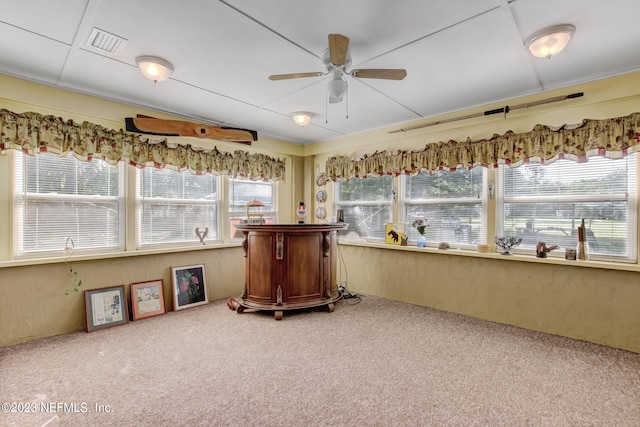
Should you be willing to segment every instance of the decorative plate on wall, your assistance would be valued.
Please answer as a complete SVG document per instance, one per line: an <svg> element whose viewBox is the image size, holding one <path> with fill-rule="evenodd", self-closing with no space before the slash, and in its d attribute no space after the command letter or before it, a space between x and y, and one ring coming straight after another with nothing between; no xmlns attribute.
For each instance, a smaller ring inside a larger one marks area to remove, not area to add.
<svg viewBox="0 0 640 427"><path fill-rule="evenodd" d="M316 200L319 202L325 202L327 198L327 195L325 191L323 190L321 190L317 192L316 196Z"/></svg>
<svg viewBox="0 0 640 427"><path fill-rule="evenodd" d="M326 184L327 179L325 173L319 173L316 179L316 183L318 186L322 186Z"/></svg>
<svg viewBox="0 0 640 427"><path fill-rule="evenodd" d="M315 212L316 218L321 219L325 219L326 217L326 209L323 207L318 207Z"/></svg>

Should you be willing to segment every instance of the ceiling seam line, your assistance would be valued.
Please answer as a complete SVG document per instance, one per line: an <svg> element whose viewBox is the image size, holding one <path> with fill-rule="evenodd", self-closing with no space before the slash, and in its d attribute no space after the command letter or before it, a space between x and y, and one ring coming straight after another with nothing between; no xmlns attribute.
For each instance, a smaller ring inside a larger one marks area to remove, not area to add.
<svg viewBox="0 0 640 427"><path fill-rule="evenodd" d="M396 100L392 98L388 95L382 92L374 87L363 81L359 79L353 79L356 81L368 87L382 96L411 112L418 116L418 119L423 118L424 118L424 116L405 105Z"/></svg>
<svg viewBox="0 0 640 427"><path fill-rule="evenodd" d="M522 41L522 36L515 17L512 10L511 2L507 0L499 0L501 10L502 10L505 17L510 23L516 34L519 40ZM526 54L521 52L520 56L526 61L527 65L528 64L540 91L545 91L545 87L539 74L533 64L532 61L533 58Z"/></svg>
<svg viewBox="0 0 640 427"><path fill-rule="evenodd" d="M316 54L305 48L299 44L279 33L270 27L254 18L223 0L219 0L220 3L226 6L247 19L253 22L277 36L300 49L318 59L322 58Z"/></svg>
<svg viewBox="0 0 640 427"><path fill-rule="evenodd" d="M360 65L374 60L380 57L404 48L411 45L445 31L454 27L472 20L491 12L497 10L495 9L500 9L500 6L498 5L477 14L456 22L413 40L396 47L385 52L381 53L366 60L362 61L356 65L352 66L352 69Z"/></svg>

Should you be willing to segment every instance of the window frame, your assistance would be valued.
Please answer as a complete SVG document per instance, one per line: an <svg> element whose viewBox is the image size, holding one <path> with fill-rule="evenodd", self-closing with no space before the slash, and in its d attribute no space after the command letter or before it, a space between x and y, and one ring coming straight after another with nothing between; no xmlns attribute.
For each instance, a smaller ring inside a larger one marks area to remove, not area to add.
<svg viewBox="0 0 640 427"><path fill-rule="evenodd" d="M346 180L341 179L334 182L334 204L336 211L345 207L356 207L361 206L365 207L386 205L390 215L390 222L394 222L396 202L397 198L397 177L391 177L392 179L391 186L392 192L387 199L369 200L340 200L340 184ZM371 240L377 242L384 242L386 231L384 226L380 231L382 231L381 237L361 236L357 235L362 239ZM354 179L365 179L369 180L383 178L387 178L390 176L386 175L385 176L375 177L351 178ZM350 224L346 231L347 233L354 232L354 231ZM346 219L347 225L349 222Z"/></svg>
<svg viewBox="0 0 640 427"><path fill-rule="evenodd" d="M233 203L234 201L233 186L236 181L242 181L248 183L258 183L259 185L270 186L271 188L271 210L260 210L255 213L263 214L271 222L267 221L264 223L278 223L278 202L277 192L278 186L276 181L266 181L227 177L225 190L226 198L226 206L227 224L229 228L229 239L232 241L237 241L242 239L242 236L235 232L234 224L241 222L246 219L246 210L241 212L232 210Z"/></svg>
<svg viewBox="0 0 640 427"><path fill-rule="evenodd" d="M218 243L223 240L222 233L221 218L222 216L220 190L222 184L220 176L211 174L201 174L195 176L204 176L215 181L216 194L216 198L211 200L182 198L154 197L148 197L149 201L145 203L144 198L141 194L143 190L144 181L141 175L149 170L162 172L163 171L169 171L181 174L191 172L186 170L178 172L174 170L153 168L148 168L136 168L135 175L135 244L136 250L156 249L201 246L204 244L194 230L193 240L182 240L176 241L144 243L142 240L142 213L145 205L156 206L169 206L173 205L186 207L191 206L211 206L215 211L214 219L215 227L211 227L208 231L207 235L203 239L204 243ZM184 182L182 188L184 189Z"/></svg>
<svg viewBox="0 0 640 427"><path fill-rule="evenodd" d="M83 255L87 256L120 252L132 254L139 250L146 249L170 252L177 247L184 247L185 243L150 245L141 248L137 246L137 199L135 195L138 184L138 177L134 166L120 162L117 167L122 168L121 175L125 189L119 196L79 196L89 201L93 198L104 200L110 198L119 202L119 222L125 234L123 241L118 248L95 248L87 249L75 248L75 255ZM484 235L485 240L492 242L493 236L498 234L504 225L503 210L498 199L502 191L503 180L500 169L509 166L501 166L497 168L484 168L483 191L482 204L487 223ZM15 182L17 178L14 169L12 174L6 173L9 178L6 184L10 206L14 208L8 215L13 219L7 226L6 261L14 259L21 262L31 259L38 260L48 256L62 258L64 254L64 241L59 251L27 252L18 253L15 242L22 230L16 230L16 214L15 207L21 196L15 192ZM335 209L345 206L368 206L388 204L392 222L403 223L411 218L403 218L406 205L423 203L422 202L405 200L403 196L404 176L392 177L392 187L397 190L396 200L354 201L339 200L338 182L333 182L333 205ZM236 245L238 239L230 235L229 221L235 217L230 210L230 197L228 183L232 178L225 176L217 176L219 192L217 211L217 238L215 242L232 242ZM629 230L627 236L627 250L633 251L634 258L591 256L592 260L606 262L624 269L624 265L638 265L638 236L637 217L635 231ZM638 188L640 184L640 154L637 154L635 164L635 187L629 189L629 199L620 196L616 200L631 202L627 210L638 212ZM77 199L76 195L62 195L32 194L31 198L39 200L61 200L61 198ZM612 201L612 196L574 196L575 201ZM278 207L277 194L280 185L275 181L269 183L273 188L273 211L277 218ZM10 150L8 154L8 163L13 170L17 156L25 154ZM488 182L495 183L494 200L487 194ZM513 252L532 255L536 252L533 248L525 250L516 248ZM563 251L554 251L549 253L549 257L559 259L564 257ZM464 198L460 200L451 198L442 200L449 203L464 202ZM365 237L368 241L383 242L384 238ZM193 247L202 246L196 237ZM171 203L176 199L156 200ZM540 198L540 201L549 201L549 196ZM462 248L473 249L473 244ZM438 203L435 199L425 203ZM564 201L567 197L559 196Z"/></svg>
<svg viewBox="0 0 640 427"><path fill-rule="evenodd" d="M496 235L505 235L505 222L504 207L505 203L517 204L540 203L550 203L561 202L565 203L612 202L626 202L628 222L625 241L627 250L626 255L616 255L590 252L589 258L593 260L624 264L638 264L638 186L640 167L639 169L640 154L631 154L627 156L629 162L633 162L632 168L635 173L633 180L629 185L628 191L622 193L610 194L598 194L591 196L584 194L566 195L568 194L554 195L518 196L505 196L505 170L510 166L501 164L496 171L496 198L495 221ZM516 247L511 252L530 255L536 253L536 249ZM552 251L547 254L548 257L564 258L564 251ZM565 159L560 159L565 162L572 162L574 167L588 167L589 162L581 163ZM618 161L623 159L609 159L613 161Z"/></svg>
<svg viewBox="0 0 640 427"><path fill-rule="evenodd" d="M62 255L67 256L71 253L77 255L89 255L124 251L126 246L126 232L127 212L126 183L127 177L126 166L120 163L113 165L99 158L89 160L93 162L103 162L108 167L117 168L118 181L117 186L118 195L100 195L64 194L51 192L47 193L31 193L27 192L26 164L29 154L17 151L13 155L11 161L13 176L13 180L9 187L12 195L12 227L13 236L11 248L11 257L16 260L39 259ZM112 245L85 247L80 246L79 239L74 240L73 236L61 237L59 249L25 250L24 241L24 226L25 204L30 201L59 203L64 204L70 202L80 204L84 202L89 206L97 205L96 201L107 203L116 203L118 217L117 224L116 245ZM63 156L72 158L76 166L80 163L87 163L74 157L73 153L68 153ZM31 157L50 155L60 157L59 153L43 152Z"/></svg>
<svg viewBox="0 0 640 427"><path fill-rule="evenodd" d="M486 168L481 168L482 172L481 187L481 192L480 197L473 198L469 197L434 198L420 199L409 199L405 197L406 181L411 178L411 175L401 175L398 186L399 188L398 202L399 208L398 217L400 222L405 224L406 235L409 235L409 242L417 242L412 237L418 233L411 226L413 220L419 218L410 218L406 216L407 206L430 205L443 205L447 204L456 205L462 204L479 205L481 210L481 230L477 244L453 242L445 242L450 245L454 245L458 248L467 249L476 249L478 245L485 244L487 240L489 216L488 209L488 172ZM427 239L427 246L437 246L440 242ZM441 171L447 173L454 173L458 171L451 172L447 171ZM430 228L434 223L429 223ZM431 218L425 218L427 221Z"/></svg>

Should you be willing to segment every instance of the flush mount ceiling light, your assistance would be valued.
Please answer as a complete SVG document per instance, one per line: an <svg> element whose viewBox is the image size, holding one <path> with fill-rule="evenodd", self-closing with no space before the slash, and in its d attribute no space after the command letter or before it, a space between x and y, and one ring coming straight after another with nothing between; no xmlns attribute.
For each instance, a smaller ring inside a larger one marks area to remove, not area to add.
<svg viewBox="0 0 640 427"><path fill-rule="evenodd" d="M572 36L576 30L575 26L568 24L564 24L547 28L537 32L532 35L525 41L525 45L534 56L548 59L563 50L567 45Z"/></svg>
<svg viewBox="0 0 640 427"><path fill-rule="evenodd" d="M141 56L136 58L137 64L144 76L155 82L166 80L174 70L173 64L161 58L152 56Z"/></svg>
<svg viewBox="0 0 640 427"><path fill-rule="evenodd" d="M300 111L302 112L295 112L292 116L295 123L299 126L303 127L309 124L313 115L308 112L304 112Z"/></svg>

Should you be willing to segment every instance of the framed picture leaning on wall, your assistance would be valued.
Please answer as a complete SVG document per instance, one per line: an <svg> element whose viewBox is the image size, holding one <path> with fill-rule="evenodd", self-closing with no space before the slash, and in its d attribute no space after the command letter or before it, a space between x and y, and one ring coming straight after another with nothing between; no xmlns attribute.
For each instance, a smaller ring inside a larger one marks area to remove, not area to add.
<svg viewBox="0 0 640 427"><path fill-rule="evenodd" d="M163 289L163 283L162 279L152 281L132 283L130 291L131 295L130 299L132 306L132 316L133 320L137 320L149 317L160 315L165 313L165 305Z"/></svg>
<svg viewBox="0 0 640 427"><path fill-rule="evenodd" d="M128 312L128 307L125 294L124 285L108 287L98 289L88 290L85 291L85 302L87 326L87 332L92 332L101 329L103 329L128 323L129 319Z"/></svg>
<svg viewBox="0 0 640 427"><path fill-rule="evenodd" d="M173 301L174 311L201 305L208 303L206 276L205 267L203 264L177 267L171 267L172 273L172 283Z"/></svg>

